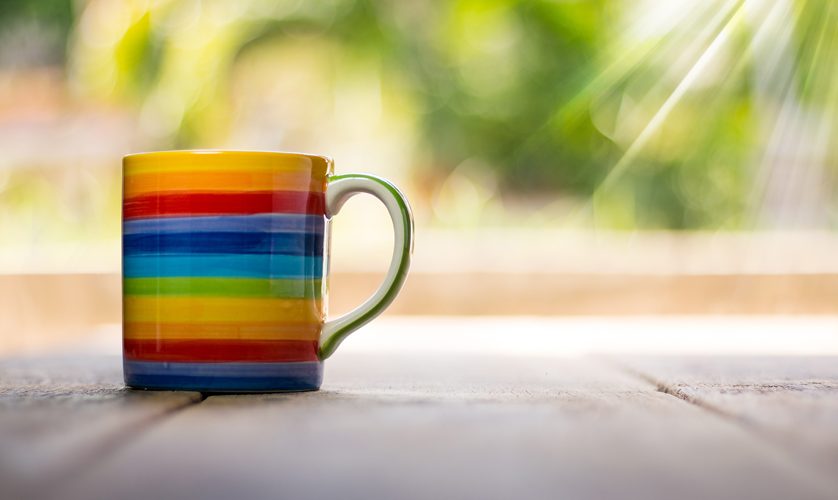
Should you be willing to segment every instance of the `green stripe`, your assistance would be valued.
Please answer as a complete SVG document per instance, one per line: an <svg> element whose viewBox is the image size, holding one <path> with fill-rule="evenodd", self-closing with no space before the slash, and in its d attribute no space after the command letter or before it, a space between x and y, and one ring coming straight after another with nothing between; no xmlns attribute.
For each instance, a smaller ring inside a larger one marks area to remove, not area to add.
<svg viewBox="0 0 838 500"><path fill-rule="evenodd" d="M179 277L175 278L127 278L123 280L124 295L180 295L203 296L245 297L307 298L319 298L321 294L321 279L267 279Z"/></svg>

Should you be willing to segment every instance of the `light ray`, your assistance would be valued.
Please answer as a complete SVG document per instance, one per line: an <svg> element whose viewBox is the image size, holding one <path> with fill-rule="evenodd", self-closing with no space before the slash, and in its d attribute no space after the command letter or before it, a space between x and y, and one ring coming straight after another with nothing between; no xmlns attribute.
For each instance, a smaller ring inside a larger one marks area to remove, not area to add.
<svg viewBox="0 0 838 500"><path fill-rule="evenodd" d="M591 195L592 201L612 186L625 171L646 143L660 127L674 108L676 106L716 55L721 47L728 41L734 28L741 20L744 10L741 1L719 33L702 54L632 143Z"/></svg>
<svg viewBox="0 0 838 500"><path fill-rule="evenodd" d="M573 97L561 103L554 112L537 129L541 131L565 122L570 118L586 111L590 101L616 87L644 64L652 64L658 59L663 59L667 50L674 46L678 51L683 51L683 43L696 38L690 29L683 29L683 20L690 19L703 18L707 9L705 4L699 3L692 9L686 10L673 20L670 29L653 44L636 44L625 48L622 40L611 42L613 46L604 51L605 55L600 63L594 65L578 79L587 82ZM534 134L521 145L520 150L525 150L544 138L538 134ZM716 19L722 19L726 16L723 8L709 24L712 26L716 24ZM604 70L599 70L600 64L606 66ZM734 2L728 1L728 6Z"/></svg>
<svg viewBox="0 0 838 500"><path fill-rule="evenodd" d="M757 110L763 114L761 123L770 124L770 128L763 128L764 148L759 156L757 172L749 199L757 223L765 228L822 225L827 215L826 168L829 152L830 113L813 108L801 99L808 77L819 76L821 68L829 68L829 63L820 64L817 57L813 58L813 65L800 84L803 68L795 63L801 56L792 50L792 30L788 27L783 35L758 41L765 44L757 54L757 63L760 55L766 56L771 66L765 67L766 60L762 60L764 70L760 72L756 96ZM824 33L828 28L832 5L815 18L821 19L820 30L813 33L817 40L816 53L820 53ZM770 105L780 95L780 110L772 115ZM811 34L812 26L798 24L797 29ZM781 28L787 25L787 19L774 19ZM825 96L817 102L829 103L829 97ZM834 30L830 30L834 39Z"/></svg>

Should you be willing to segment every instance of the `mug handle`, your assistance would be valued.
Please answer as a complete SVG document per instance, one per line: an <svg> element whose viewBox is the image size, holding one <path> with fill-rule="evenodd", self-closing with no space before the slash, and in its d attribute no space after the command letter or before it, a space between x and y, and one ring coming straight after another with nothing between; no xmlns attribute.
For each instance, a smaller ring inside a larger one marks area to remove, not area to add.
<svg viewBox="0 0 838 500"><path fill-rule="evenodd" d="M342 341L351 333L381 314L393 301L404 284L413 251L413 219L410 207L404 195L389 181L372 175L355 173L329 176L325 198L326 217L330 218L337 214L347 200L358 193L365 193L373 195L385 205L392 220L394 232L394 245L391 263L383 282L375 293L357 308L346 314L335 319L328 321L323 325L318 353L319 359L324 360L333 354Z"/></svg>

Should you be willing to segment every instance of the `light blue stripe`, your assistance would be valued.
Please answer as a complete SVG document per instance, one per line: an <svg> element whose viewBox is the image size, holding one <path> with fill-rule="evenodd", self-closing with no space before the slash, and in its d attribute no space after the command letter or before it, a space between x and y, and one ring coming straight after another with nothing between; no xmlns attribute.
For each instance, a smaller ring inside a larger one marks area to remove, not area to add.
<svg viewBox="0 0 838 500"><path fill-rule="evenodd" d="M258 214L241 216L210 216L159 218L132 220L124 221L123 226L123 234L154 233L199 232L296 232L323 233L325 225L325 218L321 215L293 214Z"/></svg>
<svg viewBox="0 0 838 500"><path fill-rule="evenodd" d="M154 277L230 277L253 278L322 278L323 257L269 254L211 255L194 255L127 256L123 258L123 275L127 278Z"/></svg>

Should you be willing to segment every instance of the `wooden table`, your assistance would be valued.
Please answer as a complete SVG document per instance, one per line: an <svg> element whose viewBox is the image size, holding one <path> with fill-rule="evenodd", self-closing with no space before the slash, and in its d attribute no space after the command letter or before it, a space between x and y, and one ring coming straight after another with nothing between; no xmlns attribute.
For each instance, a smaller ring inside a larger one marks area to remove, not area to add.
<svg viewBox="0 0 838 500"><path fill-rule="evenodd" d="M838 356L812 355L835 352L835 331L821 321L822 334L794 337L803 323L788 319L789 346L809 341L811 349L793 356L729 354L676 355L661 355L659 343L651 342L648 355L629 350L603 355L580 349L578 339L557 345L549 336L568 339L577 333L596 342L644 331L686 329L700 319L674 319L649 325L640 320L442 320L383 320L376 329L359 333L327 363L326 383L318 393L223 396L184 392L139 392L123 388L119 355L109 354L118 343L118 328L106 331L107 348L93 347L58 355L0 360L0 499L312 498L450 498L805 499L838 499ZM733 319L725 323L731 331L759 323ZM609 331L597 338L591 321ZM705 337L726 334L720 326ZM482 332L489 323L502 332ZM769 338L779 353L786 348Z"/></svg>

